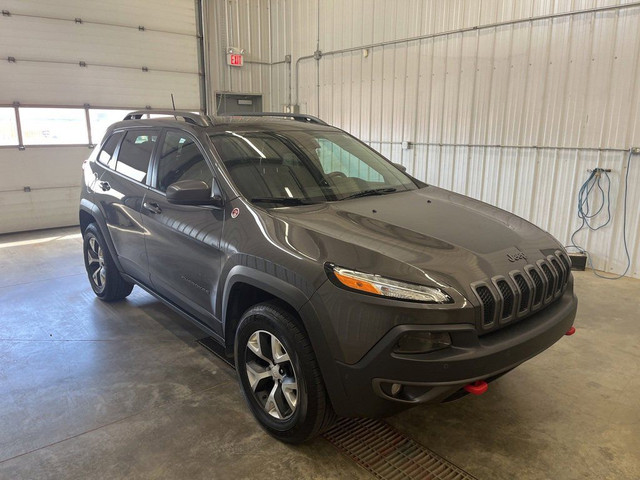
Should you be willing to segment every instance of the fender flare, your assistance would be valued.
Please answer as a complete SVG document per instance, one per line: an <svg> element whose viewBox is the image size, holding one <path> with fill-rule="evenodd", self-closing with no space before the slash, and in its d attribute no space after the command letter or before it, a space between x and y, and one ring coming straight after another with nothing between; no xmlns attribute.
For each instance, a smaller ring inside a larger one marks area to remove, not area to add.
<svg viewBox="0 0 640 480"><path fill-rule="evenodd" d="M227 308L231 290L235 284L241 282L261 289L274 296L286 302L295 309L309 338L328 393L335 411L340 414L348 403L348 399L341 375L326 339L320 324L321 319L309 300L313 292L307 296L301 289L290 283L266 272L243 265L235 265L229 272L227 276L222 297L222 307L223 335L226 343L231 336L227 330L230 320L227 319Z"/></svg>
<svg viewBox="0 0 640 480"><path fill-rule="evenodd" d="M221 318L223 322L223 336L227 339L227 326L229 322L227 318L227 313L229 298L234 285L238 283L245 283L260 289L286 302L299 312L302 307L309 299L302 290L287 282L266 272L244 265L236 265L231 268L226 277L222 298L222 313Z"/></svg>
<svg viewBox="0 0 640 480"><path fill-rule="evenodd" d="M120 272L123 272L116 250L109 233L106 222L102 213L98 206L94 203L85 198L81 198L79 209L91 215L95 220L95 222L99 229L107 245L107 247L116 266Z"/></svg>

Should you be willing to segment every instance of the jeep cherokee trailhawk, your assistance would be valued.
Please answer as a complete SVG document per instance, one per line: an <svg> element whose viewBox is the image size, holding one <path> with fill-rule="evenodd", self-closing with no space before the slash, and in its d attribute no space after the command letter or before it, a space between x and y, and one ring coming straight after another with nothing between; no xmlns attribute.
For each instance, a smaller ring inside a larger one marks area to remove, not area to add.
<svg viewBox="0 0 640 480"><path fill-rule="evenodd" d="M112 126L84 165L84 187L79 209L85 260L90 285L102 301L125 299L135 283L192 321L220 344L221 351L234 361L244 397L260 425L279 440L295 443L311 438L329 426L336 416L381 416L421 403L448 401L470 393L483 393L488 383L572 333L577 304L568 256L560 244L549 234L517 216L468 197L425 184L350 135L312 116L280 114L212 118L183 111L138 111ZM164 118L146 119L148 113L165 114Z"/></svg>

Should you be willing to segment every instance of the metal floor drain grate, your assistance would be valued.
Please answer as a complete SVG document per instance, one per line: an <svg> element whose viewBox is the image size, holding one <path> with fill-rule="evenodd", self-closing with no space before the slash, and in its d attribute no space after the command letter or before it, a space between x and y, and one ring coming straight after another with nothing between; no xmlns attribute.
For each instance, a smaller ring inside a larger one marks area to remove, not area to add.
<svg viewBox="0 0 640 480"><path fill-rule="evenodd" d="M336 447L378 478L385 480L415 479L428 480L477 480L476 478L433 452L404 435L385 422L374 419L357 419L345 418L338 421L336 425L324 434L325 438Z"/></svg>

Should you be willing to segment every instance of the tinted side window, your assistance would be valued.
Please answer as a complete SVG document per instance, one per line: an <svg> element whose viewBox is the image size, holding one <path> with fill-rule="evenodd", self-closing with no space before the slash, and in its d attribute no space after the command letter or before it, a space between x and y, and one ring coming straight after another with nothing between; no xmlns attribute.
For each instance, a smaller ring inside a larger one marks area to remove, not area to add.
<svg viewBox="0 0 640 480"><path fill-rule="evenodd" d="M157 187L160 191L165 192L168 186L178 181L185 180L202 180L212 187L213 175L201 151L190 136L182 132L173 130L169 130L165 135L158 166L158 183Z"/></svg>
<svg viewBox="0 0 640 480"><path fill-rule="evenodd" d="M115 163L114 153L117 146L124 135L124 132L118 132L111 135L104 145L97 158L99 162L112 168L114 167Z"/></svg>
<svg viewBox="0 0 640 480"><path fill-rule="evenodd" d="M146 130L134 130L128 131L119 151L116 167L117 171L139 182L144 182L146 178L148 167L155 143L157 141L159 130Z"/></svg>

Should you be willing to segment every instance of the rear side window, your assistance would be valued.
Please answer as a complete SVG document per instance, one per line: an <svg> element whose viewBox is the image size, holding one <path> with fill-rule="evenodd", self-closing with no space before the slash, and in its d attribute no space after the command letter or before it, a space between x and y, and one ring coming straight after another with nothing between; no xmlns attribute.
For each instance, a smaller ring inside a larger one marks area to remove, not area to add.
<svg viewBox="0 0 640 480"><path fill-rule="evenodd" d="M207 183L211 188L213 180L213 175L202 153L192 138L188 135L182 132L174 130L169 130L165 135L159 160L158 169L158 183L157 187L161 192L166 192L168 186L178 181L185 180L201 180Z"/></svg>
<svg viewBox="0 0 640 480"><path fill-rule="evenodd" d="M113 168L115 164L114 154L117 147L124 135L124 132L118 132L111 135L104 145L97 158L99 162L111 168Z"/></svg>
<svg viewBox="0 0 640 480"><path fill-rule="evenodd" d="M153 149L158 137L159 130L148 130L134 130L128 131L122 144L119 151L116 167L116 171L134 180L144 183Z"/></svg>

